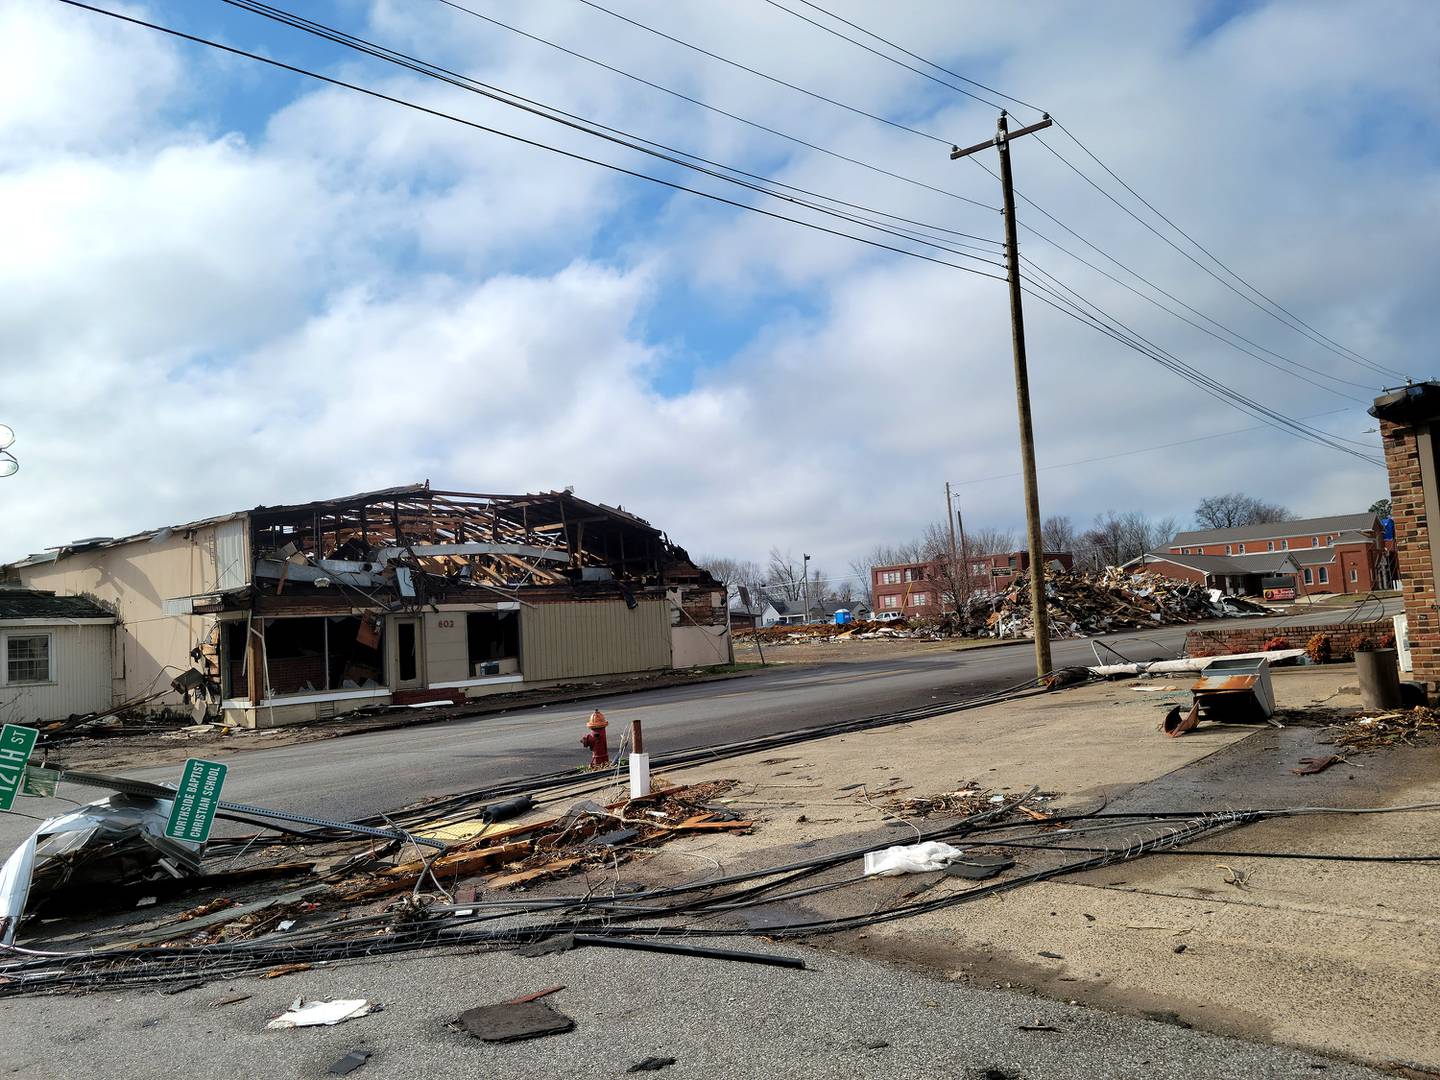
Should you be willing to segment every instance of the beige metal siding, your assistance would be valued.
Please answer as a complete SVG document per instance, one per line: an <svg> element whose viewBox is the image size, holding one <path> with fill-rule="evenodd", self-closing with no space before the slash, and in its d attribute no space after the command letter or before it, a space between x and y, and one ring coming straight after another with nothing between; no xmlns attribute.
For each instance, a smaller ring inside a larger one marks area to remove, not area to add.
<svg viewBox="0 0 1440 1080"><path fill-rule="evenodd" d="M527 682L669 668L671 661L669 606L664 600L641 600L633 611L622 600L537 604L521 610L521 670Z"/></svg>
<svg viewBox="0 0 1440 1080"><path fill-rule="evenodd" d="M4 637L45 633L51 636L50 683L3 685L7 673L0 667L0 718L9 723L34 724L107 709L111 706L111 642L114 625L87 624L35 624L23 626L9 625L0 628L0 662L5 657Z"/></svg>

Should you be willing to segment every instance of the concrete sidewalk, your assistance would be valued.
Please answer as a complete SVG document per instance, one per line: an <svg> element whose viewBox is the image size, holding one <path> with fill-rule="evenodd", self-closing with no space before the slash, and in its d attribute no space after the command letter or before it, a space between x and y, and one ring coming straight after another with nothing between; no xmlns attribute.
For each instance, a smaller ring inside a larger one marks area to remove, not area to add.
<svg viewBox="0 0 1440 1080"><path fill-rule="evenodd" d="M911 965L978 985L1029 988L1049 996L1134 1014L1171 1014L1196 1028L1307 1047L1377 1063L1403 1061L1440 1069L1440 1036L1433 1021L1433 992L1440 974L1440 864L1362 863L1155 854L1139 861L1017 889L990 900L875 926L862 933L821 939L820 945ZM1181 690L1144 693L1141 688L1185 687L1183 678L1090 686L671 774L676 783L729 776L740 781L731 802L761 823L752 837L718 836L686 850L733 870L794 859L794 844L818 844L886 825L886 799L953 791L973 782L1012 795L1035 785L1057 796L1043 807L1197 811L1254 807L1397 805L1440 801L1440 747L1400 748L1361 757L1314 777L1291 774L1301 757L1327 753L1315 727L1255 728L1205 725L1181 739L1167 739L1156 729L1167 705L1189 697ZM1420 813L1302 817L1247 825L1193 846L1214 850L1384 854L1434 854L1436 816ZM1353 665L1276 670L1275 688L1281 709L1359 704ZM847 888L823 895L803 915L837 915L876 902ZM1248 889L1226 884L1220 863L1249 875ZM674 873L685 870L678 850L656 858ZM900 844L914 835L892 820L886 831Z"/></svg>

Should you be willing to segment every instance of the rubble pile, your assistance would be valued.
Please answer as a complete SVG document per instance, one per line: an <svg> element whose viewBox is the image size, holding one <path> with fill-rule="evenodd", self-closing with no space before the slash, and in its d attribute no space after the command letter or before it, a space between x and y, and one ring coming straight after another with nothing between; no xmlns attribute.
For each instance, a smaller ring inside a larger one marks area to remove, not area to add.
<svg viewBox="0 0 1440 1080"><path fill-rule="evenodd" d="M1222 617L1269 613L1265 607L1239 597L1225 596L1197 585L1145 571L1130 573L1114 566L1101 572L1070 571L1046 575L1046 590L1052 637L1075 637L1110 631L1189 623ZM1000 593L982 592L971 597L962 612L888 621L783 625L735 631L736 640L769 647L803 643L828 643L880 639L941 640L952 637L1032 637L1029 577L1024 576Z"/></svg>
<svg viewBox="0 0 1440 1080"><path fill-rule="evenodd" d="M1047 575L1045 582L1051 633L1053 637L1075 637L1110 631L1189 623L1208 619L1265 612L1263 607L1235 597L1218 597L1209 589L1149 572L1128 573L1113 566L1098 574L1074 571ZM1030 579L1025 575L1002 593L978 595L970 599L962 618L957 616L960 632L977 637L1032 637Z"/></svg>

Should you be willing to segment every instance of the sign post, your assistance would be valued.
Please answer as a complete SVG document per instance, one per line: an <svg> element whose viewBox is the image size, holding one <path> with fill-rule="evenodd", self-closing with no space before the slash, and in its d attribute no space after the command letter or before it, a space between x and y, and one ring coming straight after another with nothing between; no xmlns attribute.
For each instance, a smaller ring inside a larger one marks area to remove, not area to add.
<svg viewBox="0 0 1440 1080"><path fill-rule="evenodd" d="M5 724L0 731L0 810L11 811L25 771L28 761L38 737L38 730L24 726Z"/></svg>
<svg viewBox="0 0 1440 1080"><path fill-rule="evenodd" d="M228 769L225 764L196 759L187 759L165 831L166 837L184 842L203 843L208 840L220 799L220 794Z"/></svg>

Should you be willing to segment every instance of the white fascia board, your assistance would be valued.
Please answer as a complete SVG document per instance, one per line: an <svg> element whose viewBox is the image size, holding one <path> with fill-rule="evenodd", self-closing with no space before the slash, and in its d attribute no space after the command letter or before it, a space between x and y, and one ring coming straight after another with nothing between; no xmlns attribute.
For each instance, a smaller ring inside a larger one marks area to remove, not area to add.
<svg viewBox="0 0 1440 1080"><path fill-rule="evenodd" d="M434 690L464 688L468 687L523 682L524 674L509 674L511 675L490 676L464 680L433 683L428 684L427 689Z"/></svg>

